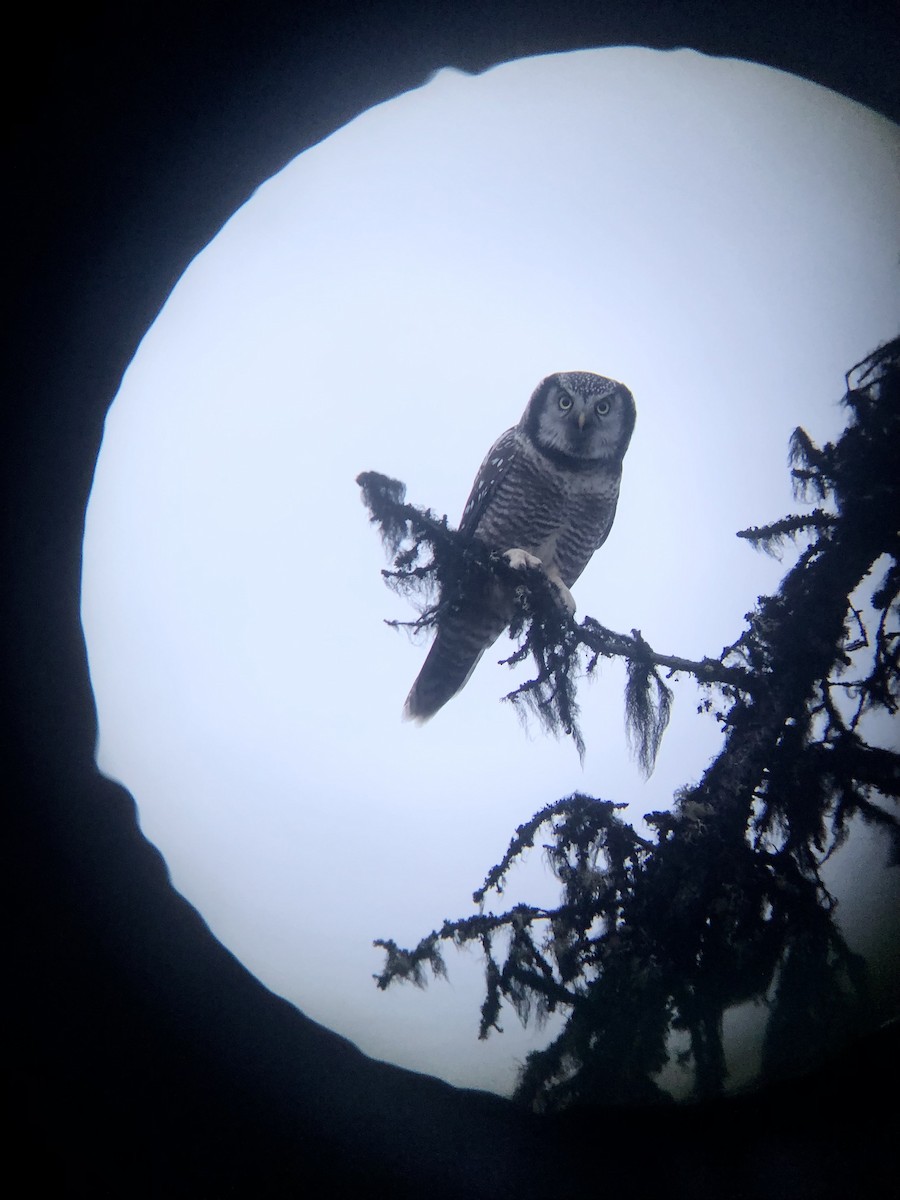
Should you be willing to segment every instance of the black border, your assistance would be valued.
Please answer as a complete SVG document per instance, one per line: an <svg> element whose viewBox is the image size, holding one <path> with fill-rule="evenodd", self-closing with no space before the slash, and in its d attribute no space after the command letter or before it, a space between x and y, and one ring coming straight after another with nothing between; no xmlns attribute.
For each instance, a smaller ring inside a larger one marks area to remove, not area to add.
<svg viewBox="0 0 900 1200"><path fill-rule="evenodd" d="M3 432L3 704L0 759L6 795L10 896L9 1052L13 1118L6 1117L15 1163L31 1189L136 1196L339 1195L564 1197L583 1193L586 1181L638 1195L804 1197L875 1194L881 1172L897 1166L886 1109L873 1109L878 1084L891 1088L897 1038L886 1032L810 1079L761 1096L693 1109L639 1114L615 1110L541 1123L500 1100L377 1063L267 991L213 938L199 916L169 885L163 862L138 831L132 797L94 771L95 716L79 619L80 556L85 509L106 411L138 343L186 266L253 190L293 157L366 108L423 82L442 65L473 71L528 54L625 43L749 58L806 76L898 119L900 42L895 10L858 3L563 3L297 3L135 2L91 4L86 11L24 10L8 30L4 332L6 345Z"/></svg>

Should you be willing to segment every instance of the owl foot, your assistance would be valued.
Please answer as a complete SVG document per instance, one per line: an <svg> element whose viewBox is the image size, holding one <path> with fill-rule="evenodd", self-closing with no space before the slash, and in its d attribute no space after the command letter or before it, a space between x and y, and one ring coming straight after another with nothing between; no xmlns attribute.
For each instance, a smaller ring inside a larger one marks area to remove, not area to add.
<svg viewBox="0 0 900 1200"><path fill-rule="evenodd" d="M548 573L548 577L557 590L559 598L562 604L568 612L570 616L574 616L577 607L576 602L569 588L558 575Z"/></svg>
<svg viewBox="0 0 900 1200"><path fill-rule="evenodd" d="M522 569L532 567L544 569L542 560L521 548L514 548L505 552L504 556L514 569ZM570 590L557 573L546 571L547 577L557 590L560 602L570 615L574 615L576 608L576 603Z"/></svg>
<svg viewBox="0 0 900 1200"><path fill-rule="evenodd" d="M507 560L512 568L521 570L530 567L543 567L542 560L521 548L513 548L505 552L504 556Z"/></svg>

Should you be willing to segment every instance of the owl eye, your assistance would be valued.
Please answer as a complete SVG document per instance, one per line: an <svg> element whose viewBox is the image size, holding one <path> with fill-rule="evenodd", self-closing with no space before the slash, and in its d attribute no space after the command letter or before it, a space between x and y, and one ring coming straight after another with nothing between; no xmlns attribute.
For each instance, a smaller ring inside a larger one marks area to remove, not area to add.
<svg viewBox="0 0 900 1200"><path fill-rule="evenodd" d="M573 401L567 394L561 394L558 401L560 409L567 412L572 406Z"/></svg>
<svg viewBox="0 0 900 1200"><path fill-rule="evenodd" d="M610 410L610 404L608 400L599 400L595 406L595 411L598 416L604 416L608 414Z"/></svg>

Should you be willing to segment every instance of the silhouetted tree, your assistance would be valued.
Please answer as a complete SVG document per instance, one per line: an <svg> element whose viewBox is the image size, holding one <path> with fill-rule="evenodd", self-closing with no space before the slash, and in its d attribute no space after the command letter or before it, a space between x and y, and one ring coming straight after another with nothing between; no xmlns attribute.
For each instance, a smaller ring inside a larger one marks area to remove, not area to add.
<svg viewBox="0 0 900 1200"><path fill-rule="evenodd" d="M668 1098L654 1079L668 1060L673 1030L685 1033L698 1097L718 1094L727 1076L722 1031L724 1011L743 1001L766 998L770 1006L763 1065L769 1073L808 1067L866 1017L865 971L834 922L834 902L822 880L821 865L845 839L853 816L886 828L893 841L893 862L900 862L900 821L886 806L900 797L900 755L867 740L864 719L877 712L896 714L900 697L898 594L900 590L900 340L894 340L847 373L845 432L821 449L799 428L790 441L795 494L818 504L810 512L738 534L769 553L788 537L807 543L775 594L760 598L739 638L716 657L695 661L655 653L639 634L618 635L587 616L580 624L562 610L539 569L512 574L504 559L458 537L445 520L404 503L404 485L370 473L359 477L366 503L395 560L387 581L398 591L425 599L415 627L427 627L493 574L506 579L518 597L512 632L521 642L510 662L532 657L536 675L506 699L529 706L549 731L569 733L583 752L574 684L604 656L627 661L626 716L637 759L650 771L673 698L660 673L693 675L704 689L700 709L714 712L724 731L723 747L698 783L676 794L671 811L649 813L650 838L640 836L618 813L625 806L578 793L548 805L518 828L506 852L473 896L479 912L442 925L409 950L379 939L387 958L377 986L446 973L441 946L477 943L484 954L486 987L479 1036L497 1029L504 1002L525 1022L559 1011L568 1014L562 1030L546 1049L529 1054L517 1087L518 1099L540 1111L586 1102L638 1102ZM496 914L485 909L524 852L540 841L562 891L557 907L520 905Z"/></svg>

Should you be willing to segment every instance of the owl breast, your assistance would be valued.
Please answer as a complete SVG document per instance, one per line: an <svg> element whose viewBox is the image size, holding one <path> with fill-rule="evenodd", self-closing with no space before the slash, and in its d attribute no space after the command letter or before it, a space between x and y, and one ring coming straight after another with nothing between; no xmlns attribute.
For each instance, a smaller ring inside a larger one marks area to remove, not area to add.
<svg viewBox="0 0 900 1200"><path fill-rule="evenodd" d="M570 587L581 574L595 550L606 540L614 518L621 474L618 465L597 464L593 469L574 472L562 470L552 462L523 435L519 435L515 453L509 468L473 531L473 536L502 552L512 548L521 548L538 557L549 572L558 574Z"/></svg>

